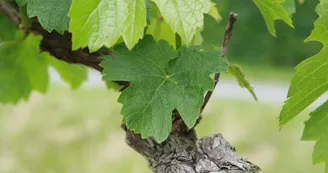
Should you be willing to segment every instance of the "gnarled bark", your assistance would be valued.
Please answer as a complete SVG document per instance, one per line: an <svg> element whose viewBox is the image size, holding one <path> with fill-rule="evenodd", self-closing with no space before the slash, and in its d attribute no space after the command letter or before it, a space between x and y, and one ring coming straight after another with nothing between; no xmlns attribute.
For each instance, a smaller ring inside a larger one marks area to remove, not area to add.
<svg viewBox="0 0 328 173"><path fill-rule="evenodd" d="M224 138L221 134L211 135L197 140L197 138L194 130L192 130L183 134L172 133L166 141L160 144L156 143L156 141L150 138L146 139L142 139L141 137L128 130L126 131L126 141L129 146L142 155L148 160L150 168L156 173L256 173L260 172L260 168L252 163L238 156L236 152Z"/></svg>

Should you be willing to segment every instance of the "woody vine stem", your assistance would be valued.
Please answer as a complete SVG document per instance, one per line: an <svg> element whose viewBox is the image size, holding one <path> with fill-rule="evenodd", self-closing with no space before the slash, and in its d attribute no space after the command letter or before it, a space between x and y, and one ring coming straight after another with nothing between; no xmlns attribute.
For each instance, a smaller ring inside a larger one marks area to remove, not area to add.
<svg viewBox="0 0 328 173"><path fill-rule="evenodd" d="M228 48L228 44L231 38L235 22L236 22L237 18L237 14L232 12L231 12L229 16L228 23L225 30L224 37L221 49L221 56L222 58L226 58L226 56ZM201 115L211 97L214 90L217 85L218 82L220 77L220 73L216 73L214 77L214 86L213 91L208 91L206 95L205 94L204 102L201 108L200 113Z"/></svg>

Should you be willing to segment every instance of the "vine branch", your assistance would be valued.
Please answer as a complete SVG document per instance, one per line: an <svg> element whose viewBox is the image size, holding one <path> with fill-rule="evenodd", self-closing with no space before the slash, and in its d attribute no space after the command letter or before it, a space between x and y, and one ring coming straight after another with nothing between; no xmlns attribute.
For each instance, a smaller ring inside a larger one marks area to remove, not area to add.
<svg viewBox="0 0 328 173"><path fill-rule="evenodd" d="M63 35L56 32L49 32L43 29L43 28L38 21L36 17L31 18L32 25L28 28L21 28L22 17L18 11L18 7L5 1L0 1L0 15L3 14L15 25L26 33L38 35L42 35L43 38L40 45L41 50L49 53L56 58L65 62L75 64L82 64L97 70L101 72L104 69L99 65L103 59L98 58L103 55L109 55L113 53L110 50L105 48L102 48L95 52L91 53L89 52L88 48L72 50L72 42L71 38L72 38L71 34L66 31ZM129 82L123 81L113 81L122 86L121 90L128 86Z"/></svg>
<svg viewBox="0 0 328 173"><path fill-rule="evenodd" d="M222 58L226 58L226 54L228 49L228 44L231 38L233 30L234 24L236 22L237 18L237 14L232 12L231 12L229 16L228 23L225 30L224 37L221 49L221 56ZM200 113L201 114L202 114L203 111L211 97L216 86L218 82L220 77L220 73L216 73L214 77L214 86L213 91L208 91L206 95L205 94L204 102L201 108ZM201 118L201 116L197 122L197 124L198 124Z"/></svg>
<svg viewBox="0 0 328 173"><path fill-rule="evenodd" d="M31 18L32 26L29 28L22 28L21 25L22 21L22 17L19 13L17 7L13 5L8 2L0 0L0 13L4 14L7 18L19 28L28 33L32 33L38 35L42 35L43 37L40 45L40 49L49 53L58 59L65 61L69 63L80 64L86 65L99 71L102 71L102 67L99 66L99 64L102 60L98 56L112 54L108 49L101 49L93 53L89 53L89 51L86 47L85 49L72 50L72 46L71 35L70 33L66 32L62 35L56 32L49 33L48 31L44 30L36 18Z"/></svg>

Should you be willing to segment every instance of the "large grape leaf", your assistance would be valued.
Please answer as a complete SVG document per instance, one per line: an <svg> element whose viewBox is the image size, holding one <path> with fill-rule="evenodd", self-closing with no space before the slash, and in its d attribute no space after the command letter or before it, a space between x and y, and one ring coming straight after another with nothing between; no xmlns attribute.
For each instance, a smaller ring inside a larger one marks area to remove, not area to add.
<svg viewBox="0 0 328 173"><path fill-rule="evenodd" d="M92 53L104 45L111 48L118 40L122 36L127 48L132 49L139 39L143 37L144 32L144 28L147 24L146 15L146 9L145 0L73 0L69 14L71 20L69 29L72 34L73 48L74 50L79 48L88 46Z"/></svg>
<svg viewBox="0 0 328 173"><path fill-rule="evenodd" d="M177 51L165 41L162 40L157 42L150 36L146 36L132 51L127 50L124 46L116 46L117 55L108 56L102 57L105 59L100 65L104 67L103 74L103 79L108 80L117 81L115 80L128 81L131 83L129 87L123 91L118 100L123 106L121 113L128 128L141 134L143 138L153 136L158 142L164 141L171 131L172 121L172 112L175 107L178 110L188 127L192 127L197 120L205 92L213 89L213 81L210 77L211 73L227 71L227 64L225 60L220 57L220 51L214 50L215 51L201 50L199 46L182 47Z"/></svg>
<svg viewBox="0 0 328 173"><path fill-rule="evenodd" d="M292 25L292 20L289 15L288 13L280 3L275 0L253 0L254 2L260 10L264 18L269 31L273 36L276 36L276 32L274 24L274 21L280 19L284 21L285 23L294 28L293 23Z"/></svg>
<svg viewBox="0 0 328 173"><path fill-rule="evenodd" d="M311 34L305 41L318 41L322 43L324 47L320 52L312 57L305 60L295 67L296 72L291 81L290 87L288 93L288 98L285 103L279 117L280 125L283 125L296 116L318 98L328 90L328 80L327 76L328 70L328 29L328 22L327 24L328 17L327 8L328 4L328 0L321 0L316 8L316 12L319 14L319 18L315 21L314 26L315 27Z"/></svg>
<svg viewBox="0 0 328 173"><path fill-rule="evenodd" d="M71 0L16 0L16 2L20 5L27 5L27 13L29 17L33 17L37 16L38 20L44 29L45 29L50 32L54 30L55 30L60 33L62 33L69 28L69 21L68 12L71 4Z"/></svg>
<svg viewBox="0 0 328 173"><path fill-rule="evenodd" d="M187 44L192 43L195 34L201 30L204 24L203 19L204 21L204 13L211 13L211 0L151 0L156 3L160 11L163 16L165 21L171 26L172 30L180 35L183 42Z"/></svg>
<svg viewBox="0 0 328 173"><path fill-rule="evenodd" d="M328 172L328 128L327 130L328 124L328 101L327 101L322 105L318 108L318 109L311 113L311 117L305 124L305 128L303 133L302 140L315 140L317 141L314 148L313 156L313 163L315 164L322 163L322 162L326 163L326 173Z"/></svg>

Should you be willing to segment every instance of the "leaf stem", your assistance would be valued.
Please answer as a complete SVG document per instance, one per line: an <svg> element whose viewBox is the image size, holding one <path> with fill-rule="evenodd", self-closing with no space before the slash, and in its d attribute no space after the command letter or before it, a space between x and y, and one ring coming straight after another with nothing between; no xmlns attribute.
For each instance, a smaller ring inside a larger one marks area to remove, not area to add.
<svg viewBox="0 0 328 173"><path fill-rule="evenodd" d="M27 12L27 8L25 4L24 6L20 6L19 9L19 10L21 17L21 21L20 28L27 29L28 29L32 26L32 22L30 18L28 17Z"/></svg>
<svg viewBox="0 0 328 173"><path fill-rule="evenodd" d="M237 14L232 12L231 12L229 16L228 23L225 30L224 37L221 49L221 56L222 58L226 58L226 54L228 49L228 44L231 38L234 24L236 22L237 18ZM203 105L202 106L200 112L200 114L202 114L203 111L211 97L214 90L218 82L220 77L220 73L216 73L214 77L214 86L213 91L208 91L205 96ZM198 124L201 118L201 116L200 116L198 120L197 121L196 125Z"/></svg>

